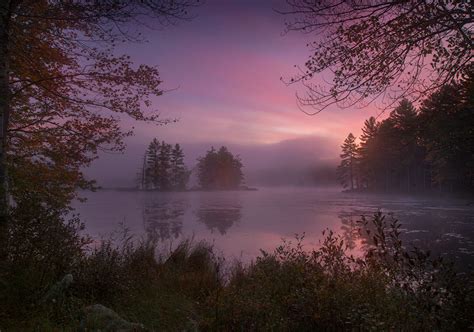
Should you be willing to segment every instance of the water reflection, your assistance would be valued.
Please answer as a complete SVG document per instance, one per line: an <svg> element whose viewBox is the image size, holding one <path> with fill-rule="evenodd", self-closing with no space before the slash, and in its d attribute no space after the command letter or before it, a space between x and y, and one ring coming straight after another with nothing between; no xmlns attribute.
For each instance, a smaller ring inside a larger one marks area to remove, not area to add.
<svg viewBox="0 0 474 332"><path fill-rule="evenodd" d="M464 266L474 266L474 236L473 215L469 213L465 214L459 213L445 216L441 211L424 211L420 212L404 211L400 209L395 214L384 211L386 225L388 228L392 218L398 220L401 226L399 230L401 232L400 237L405 247L409 250L417 248L428 251L434 256L443 256ZM340 233L349 249L361 253L365 252L373 245L373 241L369 233L374 234L374 226L370 221L373 215L373 211L367 211L356 210L352 211L341 211L337 214L341 224L340 229ZM370 222L364 227L359 223L363 215Z"/></svg>
<svg viewBox="0 0 474 332"><path fill-rule="evenodd" d="M361 219L360 215L355 215L354 213L341 211L338 216L341 222L341 226L342 236L348 248L352 250L356 248L357 244L357 239L360 238L358 221Z"/></svg>
<svg viewBox="0 0 474 332"><path fill-rule="evenodd" d="M217 205L210 206L206 205L202 205L196 212L198 222L205 224L212 234L216 230L222 235L226 234L229 228L240 221L242 217L241 211L242 207L241 205L223 205L225 206Z"/></svg>
<svg viewBox="0 0 474 332"><path fill-rule="evenodd" d="M145 203L143 207L143 220L146 233L151 239L163 241L166 240L178 238L182 233L183 229L183 219L186 209L186 205L184 201L161 201L157 199Z"/></svg>
<svg viewBox="0 0 474 332"><path fill-rule="evenodd" d="M374 195L351 195L333 191L298 188L263 188L259 191L245 192L192 192L170 193L114 191L102 191L88 194L89 200L76 206L87 226L87 230L92 236L111 233L123 221L138 236L144 235L144 231L160 240L170 240L191 237L212 242L227 255L241 256L242 252L250 259L259 254L259 249L272 250L281 243L281 238L292 238L295 233L306 233L306 239L316 246L322 238L321 232L325 229L331 229L346 237L345 241L355 252L363 248L367 241L356 236L357 222L362 214L369 218L380 208L384 214L392 212L402 225L402 239L404 243L431 250L434 255L449 256L464 265L474 262L474 207L461 199L446 200L433 198Z"/></svg>

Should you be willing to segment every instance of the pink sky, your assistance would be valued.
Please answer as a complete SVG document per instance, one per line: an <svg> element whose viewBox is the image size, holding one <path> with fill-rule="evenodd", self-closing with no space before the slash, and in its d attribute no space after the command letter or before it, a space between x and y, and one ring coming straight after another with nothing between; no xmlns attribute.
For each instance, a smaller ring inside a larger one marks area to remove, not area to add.
<svg viewBox="0 0 474 332"><path fill-rule="evenodd" d="M136 135L128 140L128 148L123 155L102 155L86 173L104 185L112 185L132 181L142 155L151 139L155 137L173 144L178 143L182 144L189 166L211 146L227 145L233 153L241 155L247 172L254 168L282 167L288 164L303 166L310 166L322 160L337 160L339 156L339 146L350 131L358 136L364 119L377 114L377 109L331 109L310 117L298 109L295 94L305 92L302 86L287 86L281 82L280 77L290 78L296 71L295 65L303 65L309 54L306 44L313 36L296 33L284 34L284 18L272 9L284 6L284 0L267 1L233 0L206 0L205 4L195 10L196 17L191 21L157 31L143 30L149 42L142 44L123 44L121 50L130 55L135 62L158 66L163 82L163 89L171 91L153 100L152 109L158 109L163 118L178 118L178 123L161 126L124 120L123 126L128 129L133 126Z"/></svg>
<svg viewBox="0 0 474 332"><path fill-rule="evenodd" d="M178 118L180 122L164 127L135 123L137 136L148 139L157 136L165 140L184 143L208 142L218 144L229 143L251 145L259 145L312 136L332 139L339 142L352 130L357 135L365 118L377 114L375 110L346 110L332 109L315 116L308 116L297 109L295 92L305 92L302 86L287 86L280 81L280 77L289 77L296 72L294 65L303 65L309 53L305 46L311 36L295 33L283 34L285 18L273 11L273 8L281 8L282 3L278 1L249 1L207 0L203 6L195 10L196 16L193 20L159 31L146 31L149 43L131 46L126 51L132 55L135 61L158 66L163 80L163 89L176 89L156 99L153 105L164 117Z"/></svg>

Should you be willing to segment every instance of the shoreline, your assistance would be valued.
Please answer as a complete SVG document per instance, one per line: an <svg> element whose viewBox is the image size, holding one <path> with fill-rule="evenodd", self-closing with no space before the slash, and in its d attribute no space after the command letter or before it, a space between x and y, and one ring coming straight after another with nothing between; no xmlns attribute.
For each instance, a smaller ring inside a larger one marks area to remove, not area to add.
<svg viewBox="0 0 474 332"><path fill-rule="evenodd" d="M255 187L246 187L231 189L212 189L194 188L183 190L169 190L165 191L150 189L151 190L128 187L102 187L97 189L97 191L117 191L140 192L146 192L167 193L190 192L219 192L242 191L258 191L259 189Z"/></svg>

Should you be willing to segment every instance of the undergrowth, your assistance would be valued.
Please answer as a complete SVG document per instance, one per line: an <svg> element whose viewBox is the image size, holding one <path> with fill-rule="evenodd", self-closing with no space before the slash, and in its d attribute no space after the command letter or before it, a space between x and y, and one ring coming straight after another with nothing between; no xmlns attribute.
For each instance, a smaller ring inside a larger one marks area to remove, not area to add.
<svg viewBox="0 0 474 332"><path fill-rule="evenodd" d="M125 233L121 239L102 240L97 243L79 235L82 226L77 218L65 222L64 214L52 211L44 211L35 206L33 210L24 207L12 211L12 220L7 247L9 255L0 278L0 330L5 331L22 331L77 330L86 306L99 303L113 309L126 320L141 323L152 331L209 331L298 331L329 330L399 330L414 331L451 330L455 331L473 328L474 289L472 275L456 272L450 263L419 250L406 248L400 239L400 223L395 219L378 213L359 222L359 233L364 245L364 255L352 257L342 237L330 230L326 232L319 248L307 251L304 247L304 237L297 237L295 242L284 242L272 252L262 252L252 263L245 265L238 262L228 263L216 254L211 245L203 242L184 241L170 252L157 251L157 242L149 240L137 241ZM55 296L46 295L68 273L74 277L69 287Z"/></svg>

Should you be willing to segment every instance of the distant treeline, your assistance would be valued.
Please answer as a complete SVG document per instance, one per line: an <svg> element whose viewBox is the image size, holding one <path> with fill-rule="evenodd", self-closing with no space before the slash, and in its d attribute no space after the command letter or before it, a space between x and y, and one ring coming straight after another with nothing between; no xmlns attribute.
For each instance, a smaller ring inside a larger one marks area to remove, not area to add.
<svg viewBox="0 0 474 332"><path fill-rule="evenodd" d="M137 188L144 190L173 191L186 190L189 180L192 171L187 168L184 163L184 152L179 144L172 145L162 141L161 143L155 138L150 143L144 155L141 167L137 177ZM239 157L232 154L226 147L222 146L219 150L215 150L213 146L205 155L206 156L198 158L197 171L197 177L201 189L210 190L218 190L235 189L239 188L243 180L242 163Z"/></svg>
<svg viewBox="0 0 474 332"><path fill-rule="evenodd" d="M343 187L354 190L401 191L407 192L428 191L433 190L474 192L474 81L472 73L459 84L445 86L424 100L417 110L409 100L402 100L386 120L379 122L373 117L365 121L361 136L357 142L353 134L349 133L342 146L341 162L338 168L338 175Z"/></svg>

